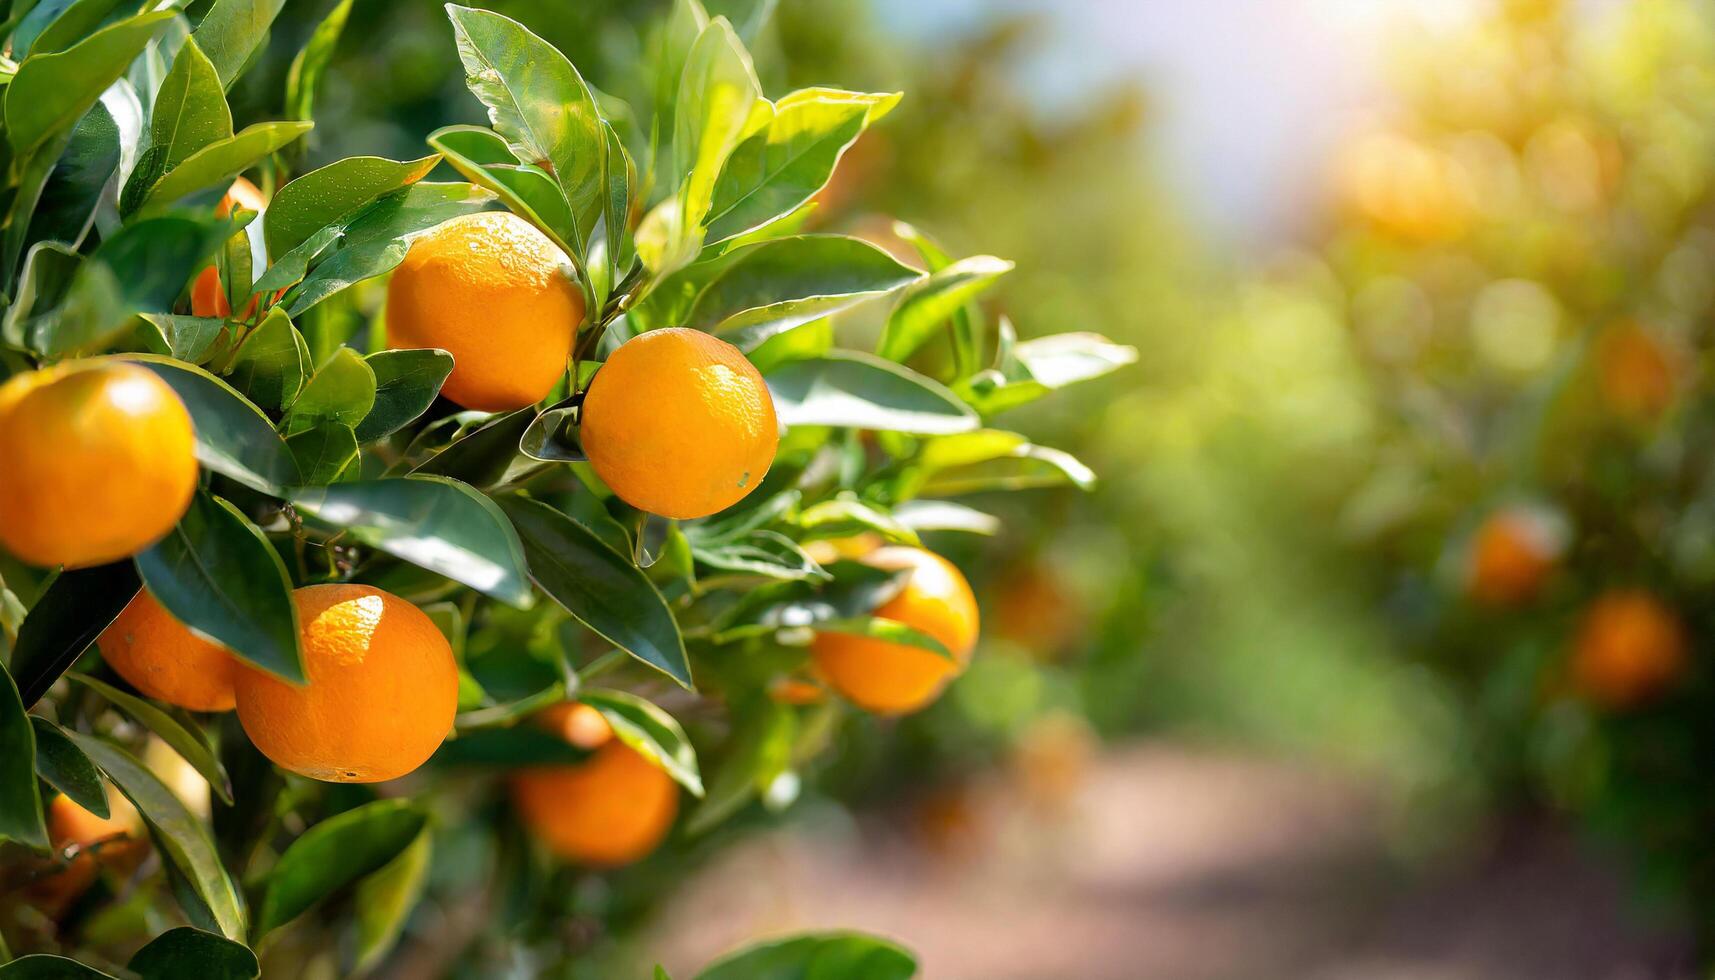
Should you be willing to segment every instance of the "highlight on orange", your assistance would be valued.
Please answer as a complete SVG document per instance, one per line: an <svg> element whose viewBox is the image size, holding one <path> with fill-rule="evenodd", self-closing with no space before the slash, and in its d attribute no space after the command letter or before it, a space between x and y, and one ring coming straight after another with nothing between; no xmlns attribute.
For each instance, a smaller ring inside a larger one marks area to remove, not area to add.
<svg viewBox="0 0 1715 980"><path fill-rule="evenodd" d="M1615 415L1632 422L1647 423L1660 418L1672 405L1676 395L1679 367L1676 353L1666 339L1637 321L1627 320L1609 326L1598 337L1593 351L1598 387L1603 401Z"/></svg>
<svg viewBox="0 0 1715 980"><path fill-rule="evenodd" d="M232 313L231 304L217 266L211 264L200 272L193 283L191 291L192 314L201 317L229 317ZM260 242L260 214L265 211L267 203L259 189L245 177L238 177L218 204L216 214L225 218L236 208L257 212L259 216L252 225L252 242ZM259 274L266 265L266 254L253 248L253 275ZM240 319L248 319L254 315L260 297L253 294ZM285 293L283 288L276 296L276 300Z"/></svg>
<svg viewBox="0 0 1715 980"><path fill-rule="evenodd" d="M294 591L307 684L297 686L242 663L234 680L239 721L257 749L277 765L310 778L335 782L378 782L409 774L432 755L451 728L457 706L458 670L450 645L433 621L412 603L377 588L353 584L325 584L302 587Z"/></svg>
<svg viewBox="0 0 1715 980"><path fill-rule="evenodd" d="M895 621L933 637L951 653L951 658L927 649L863 636L832 632L818 632L811 646L815 664L829 685L862 708L879 714L901 714L919 710L937 698L945 686L964 669L977 641L979 622L976 601L963 574L944 558L918 547L892 546L878 549L862 559L875 568L909 573L900 591L872 612L875 618Z"/></svg>
<svg viewBox="0 0 1715 980"><path fill-rule="evenodd" d="M1571 665L1572 685L1584 698L1603 708L1621 710L1639 707L1669 690L1687 667L1687 637L1679 616L1648 591L1621 588L1600 595L1586 610L1576 636Z"/></svg>
<svg viewBox="0 0 1715 980"><path fill-rule="evenodd" d="M626 865L649 855L665 838L678 812L678 786L666 771L612 735L598 711L585 705L571 704L548 709L536 721L580 747L594 747L590 758L578 764L534 766L515 772L510 783L512 801L522 823L550 852L567 861L604 868Z"/></svg>
<svg viewBox="0 0 1715 980"><path fill-rule="evenodd" d="M1473 601L1491 607L1511 607L1525 604L1537 596L1561 559L1567 543L1567 532L1563 521L1545 509L1520 505L1504 508L1487 517L1471 538L1466 565L1465 590Z"/></svg>
<svg viewBox="0 0 1715 980"><path fill-rule="evenodd" d="M234 681L238 664L223 647L200 636L176 619L145 589L139 591L96 641L103 659L126 681L146 695L193 711L215 712L231 710L235 705Z"/></svg>

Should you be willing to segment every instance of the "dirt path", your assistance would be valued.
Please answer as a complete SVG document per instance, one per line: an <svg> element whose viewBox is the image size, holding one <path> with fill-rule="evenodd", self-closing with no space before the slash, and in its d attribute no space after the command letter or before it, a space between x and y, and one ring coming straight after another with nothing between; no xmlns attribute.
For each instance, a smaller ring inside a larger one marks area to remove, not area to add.
<svg viewBox="0 0 1715 980"><path fill-rule="evenodd" d="M643 942L679 977L720 951L757 936L806 928L856 927L896 937L919 952L928 980L1281 980L1675 980L1692 975L1683 943L1629 908L1615 876L1560 835L1539 828L1514 834L1430 880L1408 879L1386 855L1364 794L1328 777L1276 763L1184 748L1142 745L1106 754L1061 807L1046 808L1001 779L873 824L813 813L791 829L765 834L726 854L693 883Z"/></svg>

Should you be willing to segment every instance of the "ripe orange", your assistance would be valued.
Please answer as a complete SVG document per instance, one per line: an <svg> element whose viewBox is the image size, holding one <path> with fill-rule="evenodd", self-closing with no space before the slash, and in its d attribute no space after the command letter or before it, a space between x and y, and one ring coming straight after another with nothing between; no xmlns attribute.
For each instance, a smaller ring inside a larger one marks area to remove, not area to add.
<svg viewBox="0 0 1715 980"><path fill-rule="evenodd" d="M96 641L104 660L133 686L147 695L190 710L211 712L231 710L235 706L234 681L238 663L219 645L199 636L177 620L146 589L139 592Z"/></svg>
<svg viewBox="0 0 1715 980"><path fill-rule="evenodd" d="M760 374L736 347L709 334L685 328L665 328L644 333L621 345L594 375L581 409L581 443L595 472L622 500L640 509L674 519L691 519L718 512L741 500L759 484L772 463L778 444L778 425L771 396Z"/></svg>
<svg viewBox="0 0 1715 980"><path fill-rule="evenodd" d="M57 870L46 864L42 876L33 880L26 892L30 901L52 918L57 918L95 882L101 867L123 876L136 869L147 854L149 843L142 833L141 818L126 798L108 788L107 793L110 816L104 819L95 815L63 795L57 795L50 801L46 814L46 823L55 862L63 862ZM77 849L68 862L65 853L72 848Z"/></svg>
<svg viewBox="0 0 1715 980"><path fill-rule="evenodd" d="M861 707L877 713L900 714L918 710L934 700L948 682L965 668L978 636L978 612L974 596L962 573L942 557L918 548L897 546L878 549L864 559L865 563L887 570L909 570L909 576L902 590L874 611L873 616L907 625L940 641L953 655L954 660L921 648L856 635L828 632L818 633L811 648L818 669L833 687Z"/></svg>
<svg viewBox="0 0 1715 980"><path fill-rule="evenodd" d="M533 719L537 724L559 736L569 743L581 749L593 751L612 739L612 729L606 719L597 709L580 702L562 702L541 711Z"/></svg>
<svg viewBox="0 0 1715 980"><path fill-rule="evenodd" d="M211 265L201 271L193 283L191 294L192 314L201 317L227 317L231 315L231 304L221 282L217 266ZM267 203L258 188L246 178L238 177L218 204L217 213L220 217L229 216L235 207L260 213L264 211ZM253 295L241 319L249 319L255 313L258 297ZM252 227L252 235L260 234L259 219Z"/></svg>
<svg viewBox="0 0 1715 980"><path fill-rule="evenodd" d="M277 765L312 778L336 782L378 782L407 774L429 759L451 727L457 704L457 666L448 642L427 615L403 599L373 587L348 583L305 586L294 591L308 684L300 687L241 664L235 682L239 720L255 746Z"/></svg>
<svg viewBox="0 0 1715 980"><path fill-rule="evenodd" d="M1575 641L1571 676L1576 689L1595 704L1614 709L1634 708L1665 691L1684 671L1686 658L1686 638L1680 619L1651 594L1636 590L1613 590L1597 598L1587 610Z"/></svg>
<svg viewBox="0 0 1715 980"><path fill-rule="evenodd" d="M1473 537L1470 548L1466 587L1468 595L1478 603L1496 607L1517 606L1535 597L1558 561L1562 546L1559 529L1544 515L1522 507L1499 511L1487 518Z"/></svg>
<svg viewBox="0 0 1715 980"><path fill-rule="evenodd" d="M565 372L575 331L585 315L583 294L570 273L568 258L528 221L508 212L485 212L449 220L416 239L389 284L386 318L387 342L392 348L442 348L453 354L455 365L441 393L466 408L497 412L521 408L543 399Z"/></svg>
<svg viewBox="0 0 1715 980"><path fill-rule="evenodd" d="M1608 328L1598 338L1595 351L1598 385L1604 401L1615 414L1634 422L1649 422L1661 416L1671 405L1674 400L1677 368L1670 350L1663 340L1636 323L1628 321Z"/></svg>
<svg viewBox="0 0 1715 980"><path fill-rule="evenodd" d="M35 565L79 567L95 565L130 556L165 535L188 508L197 480L193 425L184 404L168 385L146 368L112 360L71 361L14 377L0 387L0 535L0 544L20 559Z"/></svg>
<svg viewBox="0 0 1715 980"><path fill-rule="evenodd" d="M677 788L670 775L616 738L605 743L585 762L574 765L539 766L522 770L511 779L512 799L522 822L550 850L563 859L601 867L614 867L636 861L654 850L669 830L677 811Z"/></svg>

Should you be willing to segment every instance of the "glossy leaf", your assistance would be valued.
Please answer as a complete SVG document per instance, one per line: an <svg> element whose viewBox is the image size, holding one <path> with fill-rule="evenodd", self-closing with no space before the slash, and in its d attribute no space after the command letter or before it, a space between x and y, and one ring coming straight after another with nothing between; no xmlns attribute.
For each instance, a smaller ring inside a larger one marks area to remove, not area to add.
<svg viewBox="0 0 1715 980"><path fill-rule="evenodd" d="M212 933L189 927L180 927L166 931L138 950L126 966L143 980L181 980L192 977L202 980L254 980L261 975L257 956L244 945Z"/></svg>
<svg viewBox="0 0 1715 980"><path fill-rule="evenodd" d="M209 188L224 189L239 174L310 130L311 124L304 122L271 122L254 124L233 136L207 145L191 154L178 165L164 174L152 187L138 208L138 213L144 215L155 213L194 193Z"/></svg>
<svg viewBox="0 0 1715 980"><path fill-rule="evenodd" d="M1047 447L1026 444L992 458L935 472L922 485L919 492L927 496L950 496L996 490L1018 490L1065 485L1088 489L1094 486L1096 476L1088 467L1067 453Z"/></svg>
<svg viewBox="0 0 1715 980"><path fill-rule="evenodd" d="M903 293L898 305L890 315L878 349L879 356L896 361L904 361L926 343L942 325L974 297L991 286L996 279L1013 268L1013 263L990 256L973 256L958 261L932 274Z"/></svg>
<svg viewBox="0 0 1715 980"><path fill-rule="evenodd" d="M912 500L896 505L893 509L893 518L904 526L918 532L937 531L960 531L985 535L994 535L1001 529L998 517L951 501L933 500Z"/></svg>
<svg viewBox="0 0 1715 980"><path fill-rule="evenodd" d="M720 173L707 220L709 242L718 242L744 233L794 211L827 183L841 156L867 126L890 111L899 100L900 94L867 94L820 88L797 91L776 103L767 126L741 143L730 155Z"/></svg>
<svg viewBox="0 0 1715 980"><path fill-rule="evenodd" d="M217 795L230 806L232 802L231 782L212 748L201 733L188 728L170 714L146 700L118 689L89 675L71 674L68 678L89 688L157 735L206 780Z"/></svg>
<svg viewBox="0 0 1715 980"><path fill-rule="evenodd" d="M0 669L0 840L12 840L37 848L48 848L49 842L45 827L40 797L37 791L35 767L36 749L35 733L10 673Z"/></svg>
<svg viewBox="0 0 1715 980"><path fill-rule="evenodd" d="M66 957L38 953L26 955L0 965L0 980L117 980L112 975L93 968Z"/></svg>
<svg viewBox="0 0 1715 980"><path fill-rule="evenodd" d="M377 382L373 369L355 350L341 345L330 358L320 365L296 401L292 404L281 422L286 434L291 435L327 423L335 423L355 428L369 414L375 402Z"/></svg>
<svg viewBox="0 0 1715 980"><path fill-rule="evenodd" d="M216 0L191 37L207 54L216 69L223 85L229 90L253 54L267 39L270 26L286 0Z"/></svg>
<svg viewBox="0 0 1715 980"><path fill-rule="evenodd" d="M725 270L698 292L685 324L710 331L747 350L776 334L889 293L918 280L921 274L864 241L841 236L807 235L766 241L739 249L724 259Z"/></svg>
<svg viewBox="0 0 1715 980"><path fill-rule="evenodd" d="M630 692L607 689L583 689L578 695L578 700L598 710L608 722L617 738L665 771L695 796L702 796L704 792L694 749L679 723L658 706Z"/></svg>
<svg viewBox="0 0 1715 980"><path fill-rule="evenodd" d="M520 441L520 448L527 455L535 459L547 461L582 461L587 459L578 438L576 422L581 396L575 396L547 408L533 420Z"/></svg>
<svg viewBox="0 0 1715 980"><path fill-rule="evenodd" d="M214 66L192 37L182 45L158 92L150 117L150 148L158 153L157 173L169 172L194 153L212 144L229 139L234 135L231 115L220 79Z"/></svg>
<svg viewBox="0 0 1715 980"><path fill-rule="evenodd" d="M296 616L291 599L291 584L280 558L263 534L229 503L201 490L172 532L136 557L137 566L151 594L174 618L217 642L252 665L296 684L305 682Z"/></svg>
<svg viewBox="0 0 1715 980"><path fill-rule="evenodd" d="M530 409L521 409L514 412L492 416L416 466L411 472L415 475L433 475L448 476L478 487L488 487L499 481L518 457L520 440L534 420L536 414Z"/></svg>
<svg viewBox="0 0 1715 980"><path fill-rule="evenodd" d="M26 709L31 707L117 617L142 585L133 563L127 560L88 568L62 571L48 586L30 610L17 634L9 667Z"/></svg>
<svg viewBox="0 0 1715 980"><path fill-rule="evenodd" d="M979 424L976 414L943 385L898 365L874 356L850 351L831 351L823 357L788 362L773 371L766 379L780 420L788 425L831 425L919 434L946 434L975 430Z"/></svg>
<svg viewBox="0 0 1715 980"><path fill-rule="evenodd" d="M317 823L286 848L268 876L257 913L256 930L259 937L292 920L328 896L388 864L413 842L426 825L427 815L409 800L381 800L351 809Z"/></svg>
<svg viewBox="0 0 1715 980"><path fill-rule="evenodd" d="M917 974L917 963L910 953L896 944L876 937L854 932L825 932L808 934L758 943L723 956L698 974L696 980L870 980L907 980Z"/></svg>
<svg viewBox="0 0 1715 980"><path fill-rule="evenodd" d="M581 623L642 662L664 672L686 688L692 688L690 668L676 621L662 596L640 568L605 544L594 532L543 503L520 496L508 496L500 499L501 507L517 529L523 542L532 579L543 591Z"/></svg>
<svg viewBox="0 0 1715 980"><path fill-rule="evenodd" d="M302 336L282 309L275 307L240 345L226 371L230 384L257 405L278 410L293 404L304 387L310 368L308 347Z"/></svg>
<svg viewBox="0 0 1715 980"><path fill-rule="evenodd" d="M310 486L319 486L335 482L359 457L359 444L356 434L350 426L335 422L324 422L288 437L286 443L293 454L305 483Z"/></svg>
<svg viewBox="0 0 1715 980"><path fill-rule="evenodd" d="M416 420L430 407L454 366L453 356L442 349L397 349L376 352L365 358L376 378L376 393L373 407L355 430L359 442L366 443L386 436Z"/></svg>
<svg viewBox="0 0 1715 980"><path fill-rule="evenodd" d="M481 127L458 125L437 130L428 137L428 142L456 171L476 185L491 191L508 210L531 222L560 249L570 255L575 254L570 209L556 183L536 167L523 172L504 139L492 131Z"/></svg>
<svg viewBox="0 0 1715 980"><path fill-rule="evenodd" d="M64 149L48 175L35 206L24 241L30 244L52 240L75 246L83 241L90 228L101 197L121 158L120 132L109 110L101 103L96 103L78 120Z"/></svg>
<svg viewBox="0 0 1715 980"><path fill-rule="evenodd" d="M191 413L196 433L198 462L255 490L278 496L282 487L301 482L295 460L267 417L228 385L202 369L165 358L134 354L126 356L157 373L181 398Z"/></svg>
<svg viewBox="0 0 1715 980"><path fill-rule="evenodd" d="M226 326L225 318L151 313L140 314L145 326L141 328L146 345L152 353L193 364L200 364L210 355Z"/></svg>
<svg viewBox="0 0 1715 980"><path fill-rule="evenodd" d="M171 11L153 11L115 23L102 29L62 52L39 55L25 59L5 89L4 110L7 138L18 160L70 127L97 101L104 89L122 76L127 66L175 13Z"/></svg>
<svg viewBox="0 0 1715 980"><path fill-rule="evenodd" d="M960 383L956 390L981 414L990 415L1026 404L1053 391L1076 383L1101 377L1136 361L1138 353L1135 348L1114 343L1099 335L1091 333L1065 333L1017 343L1009 349L1003 363L995 369L982 372Z"/></svg>
<svg viewBox="0 0 1715 980"><path fill-rule="evenodd" d="M105 788L100 773L89 759L58 726L43 718L31 716L30 721L35 731L35 769L40 777L81 807L98 817L105 819L111 816Z"/></svg>
<svg viewBox="0 0 1715 980"><path fill-rule="evenodd" d="M100 767L136 808L152 830L154 838L165 859L171 862L202 906L201 910L187 910L188 914L204 913L228 939L238 939L244 935L244 912L204 824L192 814L171 790L131 755L111 743L84 733L68 732L68 736Z"/></svg>
<svg viewBox="0 0 1715 980"><path fill-rule="evenodd" d="M352 215L381 196L418 182L433 169L440 157L433 155L409 161L397 161L371 156L349 157L304 174L281 187L271 202L262 222L269 256L283 256L301 245L322 229Z"/></svg>
<svg viewBox="0 0 1715 980"><path fill-rule="evenodd" d="M818 620L814 626L816 631L860 636L885 642L922 649L947 659L953 659L951 652L937 639L924 632L897 621L876 617L853 617Z"/></svg>
<svg viewBox="0 0 1715 980"><path fill-rule="evenodd" d="M767 110L750 56L725 18L715 18L704 27L687 54L677 97L674 124L674 179L683 179L679 197L679 219L689 239L684 243L687 254L693 249L714 198L716 183L729 155Z"/></svg>

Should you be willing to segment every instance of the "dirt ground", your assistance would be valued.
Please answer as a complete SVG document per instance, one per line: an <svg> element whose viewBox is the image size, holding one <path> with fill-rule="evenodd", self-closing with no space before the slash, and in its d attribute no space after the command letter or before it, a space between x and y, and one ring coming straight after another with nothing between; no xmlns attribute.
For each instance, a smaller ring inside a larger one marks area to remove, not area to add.
<svg viewBox="0 0 1715 980"><path fill-rule="evenodd" d="M685 975L723 950L759 936L808 928L856 928L893 936L919 953L928 980L1281 980L1677 980L1694 976L1684 939L1629 904L1616 871L1563 833L1536 820L1506 829L1461 857L1441 857L1413 873L1384 846L1376 812L1359 788L1292 765L1185 747L1145 744L1107 752L1052 806L1014 780L997 778L899 813L853 822L840 815L811 813L789 828L762 834L719 858L661 917L641 947L656 952L674 976Z"/></svg>

